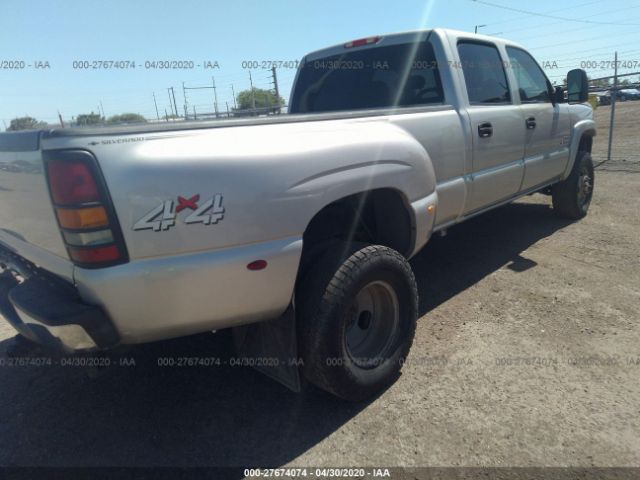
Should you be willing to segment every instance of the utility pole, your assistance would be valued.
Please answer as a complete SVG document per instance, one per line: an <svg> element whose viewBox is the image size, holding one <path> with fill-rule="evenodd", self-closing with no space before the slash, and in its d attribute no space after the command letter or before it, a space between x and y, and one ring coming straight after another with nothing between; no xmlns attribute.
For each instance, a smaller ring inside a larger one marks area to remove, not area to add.
<svg viewBox="0 0 640 480"><path fill-rule="evenodd" d="M237 110L236 96L235 93L233 83L231 86L233 97L234 104L234 108Z"/></svg>
<svg viewBox="0 0 640 480"><path fill-rule="evenodd" d="M65 126L61 115L59 111L58 112L58 116L61 127L61 128L65 128ZM6 122L5 124L5 130L6 128Z"/></svg>
<svg viewBox="0 0 640 480"><path fill-rule="evenodd" d="M170 106L172 113L172 117L174 114L173 105L171 97L171 88L167 88L168 92ZM165 112L166 114L166 110L165 108Z"/></svg>
<svg viewBox="0 0 640 480"><path fill-rule="evenodd" d="M197 120L196 107L194 104L193 109L194 120Z"/></svg>
<svg viewBox="0 0 640 480"><path fill-rule="evenodd" d="M175 97L175 92L174 87L171 87L172 94L173 98L174 106L176 114L177 116L177 105Z"/></svg>
<svg viewBox="0 0 640 480"><path fill-rule="evenodd" d="M183 93L183 97L185 116L185 120L187 116L188 106L186 95L185 81L182 82Z"/></svg>
<svg viewBox="0 0 640 480"><path fill-rule="evenodd" d="M175 94L174 87L170 87L172 98L173 96L173 103L174 107L175 115L178 116L177 105L175 97Z"/></svg>
<svg viewBox="0 0 640 480"><path fill-rule="evenodd" d="M212 75L212 81L214 93L214 107L216 118L218 118L219 117L218 108L217 89L216 88L215 79Z"/></svg>
<svg viewBox="0 0 640 480"><path fill-rule="evenodd" d="M256 105L255 104L255 94L252 79L251 70L249 70L249 75L251 90L251 97L253 114L255 114Z"/></svg>
<svg viewBox="0 0 640 480"><path fill-rule="evenodd" d="M478 33L478 29L484 27L488 26L485 24L481 25L475 25L474 32L476 34Z"/></svg>
<svg viewBox="0 0 640 480"><path fill-rule="evenodd" d="M157 103L155 95L155 92L153 92L153 96L154 102L157 118L158 122L160 119L158 109Z"/></svg>
<svg viewBox="0 0 640 480"><path fill-rule="evenodd" d="M230 118L229 106L228 102L225 102L226 106L227 118Z"/></svg>
<svg viewBox="0 0 640 480"><path fill-rule="evenodd" d="M273 81L275 93L276 101L278 109L277 108L277 113L281 113L280 102L279 88L278 86L276 70L275 65L272 69Z"/></svg>
<svg viewBox="0 0 640 480"><path fill-rule="evenodd" d="M617 93L618 79L618 65L617 60L618 56L616 50L614 57L614 80L611 98L611 111L609 131L608 146L607 161L611 161L611 156L613 135L615 116L615 109Z"/></svg>
<svg viewBox="0 0 640 480"><path fill-rule="evenodd" d="M100 101L100 108L102 112L102 116L105 117L105 115L103 105L101 99Z"/></svg>

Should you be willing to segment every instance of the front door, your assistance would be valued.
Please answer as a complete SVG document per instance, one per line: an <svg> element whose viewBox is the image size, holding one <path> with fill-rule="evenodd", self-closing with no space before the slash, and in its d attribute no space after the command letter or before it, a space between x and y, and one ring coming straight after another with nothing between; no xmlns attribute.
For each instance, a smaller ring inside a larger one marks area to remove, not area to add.
<svg viewBox="0 0 640 480"><path fill-rule="evenodd" d="M570 124L567 104L552 104L550 84L542 70L530 54L520 48L506 47L509 63L513 71L521 103L522 120L526 129L526 139L524 169L524 177L521 189L525 191L544 184L564 173L569 157L569 146Z"/></svg>

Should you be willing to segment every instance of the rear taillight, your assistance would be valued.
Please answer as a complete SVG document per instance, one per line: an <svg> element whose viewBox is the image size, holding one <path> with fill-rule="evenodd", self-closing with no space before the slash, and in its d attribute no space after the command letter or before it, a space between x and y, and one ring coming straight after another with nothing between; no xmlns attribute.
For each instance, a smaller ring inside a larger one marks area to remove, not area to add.
<svg viewBox="0 0 640 480"><path fill-rule="evenodd" d="M52 151L43 153L51 198L63 239L71 259L76 265L88 268L97 268L127 262L127 255L121 231L111 204L106 187L101 176L94 158L88 151Z"/></svg>
<svg viewBox="0 0 640 480"><path fill-rule="evenodd" d="M53 201L56 205L76 205L100 201L100 194L96 183L93 177L90 166L83 161L52 160L48 164L49 184Z"/></svg>

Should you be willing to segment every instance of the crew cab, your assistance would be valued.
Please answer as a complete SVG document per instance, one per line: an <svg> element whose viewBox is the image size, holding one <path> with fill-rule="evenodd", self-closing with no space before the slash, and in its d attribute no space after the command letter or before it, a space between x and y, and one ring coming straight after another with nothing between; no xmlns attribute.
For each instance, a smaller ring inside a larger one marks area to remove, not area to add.
<svg viewBox="0 0 640 480"><path fill-rule="evenodd" d="M556 213L577 220L586 214L592 196L594 175L590 152L595 131L585 72L569 71L567 91L554 87L525 48L504 39L443 29L373 36L309 53L301 61L286 114L250 119L152 124L102 128L68 128L0 134L0 204L0 313L24 338L66 352L105 349L230 328L242 355L278 360L252 363L296 390L302 378L345 399L360 400L372 396L396 380L412 343L418 316L418 289L408 260L423 248L431 236L467 219L534 192L550 193Z"/></svg>

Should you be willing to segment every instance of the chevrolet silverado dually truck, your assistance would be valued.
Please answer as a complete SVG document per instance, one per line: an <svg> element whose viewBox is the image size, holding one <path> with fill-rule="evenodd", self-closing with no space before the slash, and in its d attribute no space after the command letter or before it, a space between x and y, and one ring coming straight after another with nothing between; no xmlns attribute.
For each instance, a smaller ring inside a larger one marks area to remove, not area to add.
<svg viewBox="0 0 640 480"><path fill-rule="evenodd" d="M553 87L538 64L522 46L499 38L440 29L362 38L311 53L301 60L286 114L259 118L18 132L0 134L0 313L24 338L68 352L100 350L229 328L246 364L259 368L296 390L304 380L343 398L356 401L373 396L396 380L413 341L418 315L418 291L408 260L423 248L431 236L469 218L534 192L550 193L556 213L575 220L585 216L592 196L594 171L590 153L595 130L585 71L569 71L566 88Z"/></svg>

